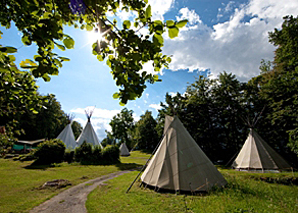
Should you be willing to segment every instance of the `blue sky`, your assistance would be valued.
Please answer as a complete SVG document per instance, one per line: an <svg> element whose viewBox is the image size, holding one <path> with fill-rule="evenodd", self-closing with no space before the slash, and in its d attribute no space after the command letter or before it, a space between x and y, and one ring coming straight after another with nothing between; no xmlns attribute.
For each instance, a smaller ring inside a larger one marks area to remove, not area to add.
<svg viewBox="0 0 298 213"><path fill-rule="evenodd" d="M162 81L148 86L140 99L128 103L125 107L134 111L135 121L148 109L156 117L160 102L164 102L166 91L174 96L176 92L184 93L188 83L194 83L199 71L210 70L212 79L222 71L231 72L236 75L239 80L246 81L259 74L259 66L262 59L273 61L275 47L268 42L268 32L280 27L283 21L282 17L286 15L298 15L298 0L283 1L279 0L244 0L238 1L216 0L148 0L152 7L153 19L166 20L171 19L175 20L188 19L189 23L180 33L179 38L169 39L165 34L165 45L163 49L163 54L173 55L169 70L164 70L159 74ZM84 113L84 109L96 106L93 116L91 121L101 141L105 136L105 129L110 130L108 123L114 115L120 112L124 108L119 105L119 101L112 98L113 93L118 90L113 80L108 67L104 62L100 62L91 54L92 34L76 29L66 27L64 31L75 39L75 48L64 52L57 51L60 55L70 58L71 62L65 62L58 76L54 76L50 82L45 82L41 79L37 79L40 94L54 93L66 113L73 113L77 121L84 127L87 120ZM2 26L3 37L0 41L2 45L19 47L16 57L19 62L27 58L32 58L37 48L23 46L20 39L20 34L13 27L6 31ZM118 14L119 19L132 19L135 14L122 12Z"/></svg>

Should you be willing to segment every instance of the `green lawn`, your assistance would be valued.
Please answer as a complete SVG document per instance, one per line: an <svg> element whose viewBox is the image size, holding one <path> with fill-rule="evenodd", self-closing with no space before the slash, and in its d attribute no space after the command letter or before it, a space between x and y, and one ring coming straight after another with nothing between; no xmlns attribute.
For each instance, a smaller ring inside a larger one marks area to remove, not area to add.
<svg viewBox="0 0 298 213"><path fill-rule="evenodd" d="M136 176L138 172L133 172L122 175L108 182L108 185L102 186L93 191L89 196L86 205L89 212L292 212L298 212L298 187L267 183L258 179L258 177L267 177L298 176L298 173L282 173L278 174L274 173L259 174L233 171L234 170L220 170L227 180L229 184L225 189L212 192L208 195L200 196L178 195L166 193L157 193L151 190L138 188L139 183L136 183L128 194L124 193ZM64 163L60 164L55 167L48 167L33 168L29 166L31 162L21 162L8 159L0 159L0 213L13 212L26 212L65 189L46 189L40 190L39 188L44 182L55 179L67 179L74 185L109 173L142 165L144 164L150 155L134 151L130 157L121 157L121 164L113 166L84 166L76 164L70 164Z"/></svg>
<svg viewBox="0 0 298 213"><path fill-rule="evenodd" d="M89 194L86 205L89 213L112 212L172 212L208 212L212 213L243 212L284 212L291 213L298 212L298 186L290 186L278 184L267 183L258 179L261 177L273 177L277 178L293 176L298 176L298 173L282 173L278 174L270 173L261 174L242 172L224 169L220 170L228 181L228 185L224 189L214 191L209 194L192 196L193 195L177 195L169 193L157 193L149 189L144 189L139 187L140 182L137 182L128 194L124 193L139 172L132 172L118 177L112 180L108 181L108 185L101 186Z"/></svg>
<svg viewBox="0 0 298 213"><path fill-rule="evenodd" d="M142 155L138 152L134 152L131 157L121 157L121 164L114 166L89 166L74 164L69 164L65 163L59 164L55 167L45 167L35 168L30 167L31 162L26 162L14 161L10 159L0 159L0 213L13 212L26 212L36 206L57 194L66 189L44 189L42 190L38 189L44 182L56 179L68 179L72 184L72 186L103 175L121 170L129 169L138 166L143 165L146 161L146 155Z"/></svg>

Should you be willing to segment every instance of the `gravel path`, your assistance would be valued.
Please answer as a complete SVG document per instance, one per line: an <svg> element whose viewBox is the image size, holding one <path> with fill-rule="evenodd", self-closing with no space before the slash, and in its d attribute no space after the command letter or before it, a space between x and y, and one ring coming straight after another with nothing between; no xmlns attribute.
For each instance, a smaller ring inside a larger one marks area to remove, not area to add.
<svg viewBox="0 0 298 213"><path fill-rule="evenodd" d="M29 213L40 213L38 212L47 213L83 213L87 213L87 208L86 210L85 204L88 194L92 191L98 186L103 184L103 182L116 177L122 174L130 172L128 171L120 171L108 175L102 176L98 178L85 182L70 188L57 195L49 200L34 208Z"/></svg>

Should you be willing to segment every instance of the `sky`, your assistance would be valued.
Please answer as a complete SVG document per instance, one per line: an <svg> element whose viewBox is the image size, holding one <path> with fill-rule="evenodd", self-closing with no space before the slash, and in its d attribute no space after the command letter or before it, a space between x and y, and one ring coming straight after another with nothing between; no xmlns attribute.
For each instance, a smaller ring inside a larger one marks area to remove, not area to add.
<svg viewBox="0 0 298 213"><path fill-rule="evenodd" d="M163 48L163 54L172 55L172 62L169 69L163 69L159 74L159 78L163 80L154 84L147 84L147 88L140 99L129 102L125 107L132 111L136 122L146 110L150 110L156 119L160 106L160 102L164 102L166 93L174 95L178 92L183 94L189 84L193 83L197 77L202 74L206 75L210 73L209 78L216 78L218 74L224 71L235 74L238 80L245 82L260 73L259 68L262 59L273 61L275 47L269 43L268 32L272 32L275 28L280 29L283 22L282 17L289 15L298 16L298 0L289 0L285 1L277 0L241 0L237 1L217 0L148 0L152 8L153 19L166 20L171 19L177 21L188 18L188 24L181 30L178 38L170 39L164 34L165 44ZM91 121L100 141L105 138L105 130L111 131L109 123L112 118L124 108L119 105L119 101L112 98L113 93L119 91L105 62L99 62L92 53L92 44L94 40L94 34L82 30L65 27L65 33L73 37L76 43L74 49L62 52L56 51L60 55L70 58L71 62L64 62L58 76L53 76L50 82L45 82L41 79L36 79L40 94L55 94L63 109L66 113L75 115L75 119L84 127L87 121L84 110L95 109ZM23 45L21 41L21 34L13 26L10 30L0 27L4 37L0 41L3 46L14 46L18 48L16 56L18 62L28 58L32 58L36 51L36 47L28 47ZM134 13L118 12L118 19L125 20L134 18ZM146 65L147 70L152 68Z"/></svg>

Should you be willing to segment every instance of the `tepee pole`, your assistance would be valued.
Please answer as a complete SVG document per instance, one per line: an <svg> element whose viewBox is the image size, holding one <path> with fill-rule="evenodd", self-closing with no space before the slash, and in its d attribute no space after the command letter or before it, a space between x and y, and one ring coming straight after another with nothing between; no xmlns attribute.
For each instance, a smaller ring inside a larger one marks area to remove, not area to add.
<svg viewBox="0 0 298 213"><path fill-rule="evenodd" d="M126 192L127 193L129 192L131 188L139 177L141 173L141 171L142 173L144 169L150 160L151 160L152 156L153 156L160 145L160 144L162 141L168 130L170 125L169 125L161 138L158 144L154 150L151 155L143 166L142 168L135 179L134 180L129 187Z"/></svg>

